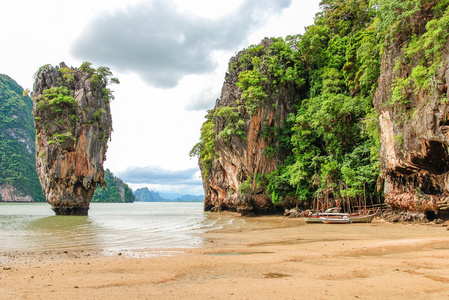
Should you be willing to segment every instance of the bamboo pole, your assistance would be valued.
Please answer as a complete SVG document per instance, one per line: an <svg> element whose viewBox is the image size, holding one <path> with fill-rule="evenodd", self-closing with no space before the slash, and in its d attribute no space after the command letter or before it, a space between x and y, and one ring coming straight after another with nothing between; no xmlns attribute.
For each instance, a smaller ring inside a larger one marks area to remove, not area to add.
<svg viewBox="0 0 449 300"><path fill-rule="evenodd" d="M316 203L314 202L316 202L318 197L317 196L316 194L313 201L313 211L316 212L315 208L316 210Z"/></svg>
<svg viewBox="0 0 449 300"><path fill-rule="evenodd" d="M360 212L360 197L358 196L356 196L356 203L358 212Z"/></svg>
<svg viewBox="0 0 449 300"><path fill-rule="evenodd" d="M348 186L346 182L347 201L348 201L348 213L351 213L351 208L349 196L348 190Z"/></svg>
<svg viewBox="0 0 449 300"><path fill-rule="evenodd" d="M367 213L366 198L366 182L364 182L364 206L365 214Z"/></svg>

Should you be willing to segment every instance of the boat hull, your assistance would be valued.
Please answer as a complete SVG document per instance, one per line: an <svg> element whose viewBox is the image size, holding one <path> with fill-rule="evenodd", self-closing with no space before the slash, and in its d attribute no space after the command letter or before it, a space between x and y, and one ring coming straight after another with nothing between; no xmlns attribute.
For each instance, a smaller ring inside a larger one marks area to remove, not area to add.
<svg viewBox="0 0 449 300"><path fill-rule="evenodd" d="M310 216L308 217L304 217L305 222L308 223L322 223L322 219L321 221L320 217L316 216Z"/></svg>
<svg viewBox="0 0 449 300"><path fill-rule="evenodd" d="M344 217L336 216L332 216L326 217L322 216L320 218L324 224L346 224L351 222L351 221L348 216L342 216Z"/></svg>
<svg viewBox="0 0 449 300"><path fill-rule="evenodd" d="M359 223L371 223L375 216L379 213L379 208L375 213L369 214L352 214L352 215L344 213L334 213L326 215L322 213L316 214L309 216L304 217L306 223L313 223L336 224Z"/></svg>
<svg viewBox="0 0 449 300"><path fill-rule="evenodd" d="M349 216L351 223L371 223L374 218L375 215L373 213L372 215L360 216Z"/></svg>

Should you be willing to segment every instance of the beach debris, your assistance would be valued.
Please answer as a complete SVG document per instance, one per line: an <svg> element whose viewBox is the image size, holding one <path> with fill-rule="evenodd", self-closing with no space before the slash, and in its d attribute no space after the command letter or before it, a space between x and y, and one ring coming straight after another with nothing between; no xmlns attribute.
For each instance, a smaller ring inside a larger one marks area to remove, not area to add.
<svg viewBox="0 0 449 300"><path fill-rule="evenodd" d="M292 275L285 274L273 272L269 272L262 275L264 275L264 278L278 278L291 277Z"/></svg>
<svg viewBox="0 0 449 300"><path fill-rule="evenodd" d="M284 213L284 217L292 218L296 218L303 217L306 212L303 212L296 208L292 208L294 209L285 209Z"/></svg>

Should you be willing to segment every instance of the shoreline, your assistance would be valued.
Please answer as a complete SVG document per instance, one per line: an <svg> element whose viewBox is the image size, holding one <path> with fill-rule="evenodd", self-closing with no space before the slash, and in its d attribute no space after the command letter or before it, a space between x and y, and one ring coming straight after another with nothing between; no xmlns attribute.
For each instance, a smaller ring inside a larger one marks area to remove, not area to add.
<svg viewBox="0 0 449 300"><path fill-rule="evenodd" d="M449 294L449 278L447 274L449 250L449 231L440 225L418 224L392 224L377 220L369 224L328 225L324 224L305 224L302 219L292 219L274 216L246 218L248 227L231 226L199 234L204 242L197 248L175 248L135 250L123 250L112 252L82 250L2 253L0 260L0 288L5 299L57 299L63 297L70 299L245 299L326 299L331 296L340 299L376 299L380 298L399 299L448 298Z"/></svg>

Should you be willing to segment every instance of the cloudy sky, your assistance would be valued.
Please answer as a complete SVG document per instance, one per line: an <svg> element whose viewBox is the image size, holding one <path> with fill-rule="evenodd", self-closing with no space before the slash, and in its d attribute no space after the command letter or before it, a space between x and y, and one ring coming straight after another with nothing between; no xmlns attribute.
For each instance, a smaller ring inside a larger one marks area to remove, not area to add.
<svg viewBox="0 0 449 300"><path fill-rule="evenodd" d="M135 189L145 186L155 191L175 192L187 194L203 194L197 161L188 157L189 150L198 142L200 129L207 109L213 108L215 100L219 97L229 58L242 49L259 42L265 37L284 37L290 34L303 33L306 26L311 25L320 1L315 0L70 0L15 0L0 4L0 24L2 31L0 42L0 72L14 78L22 87L33 89L33 75L41 66L49 63L55 65L63 61L76 68L84 61L92 62L94 67L109 66L121 83L111 87L116 97L111 106L114 130L108 151L105 166Z"/></svg>

